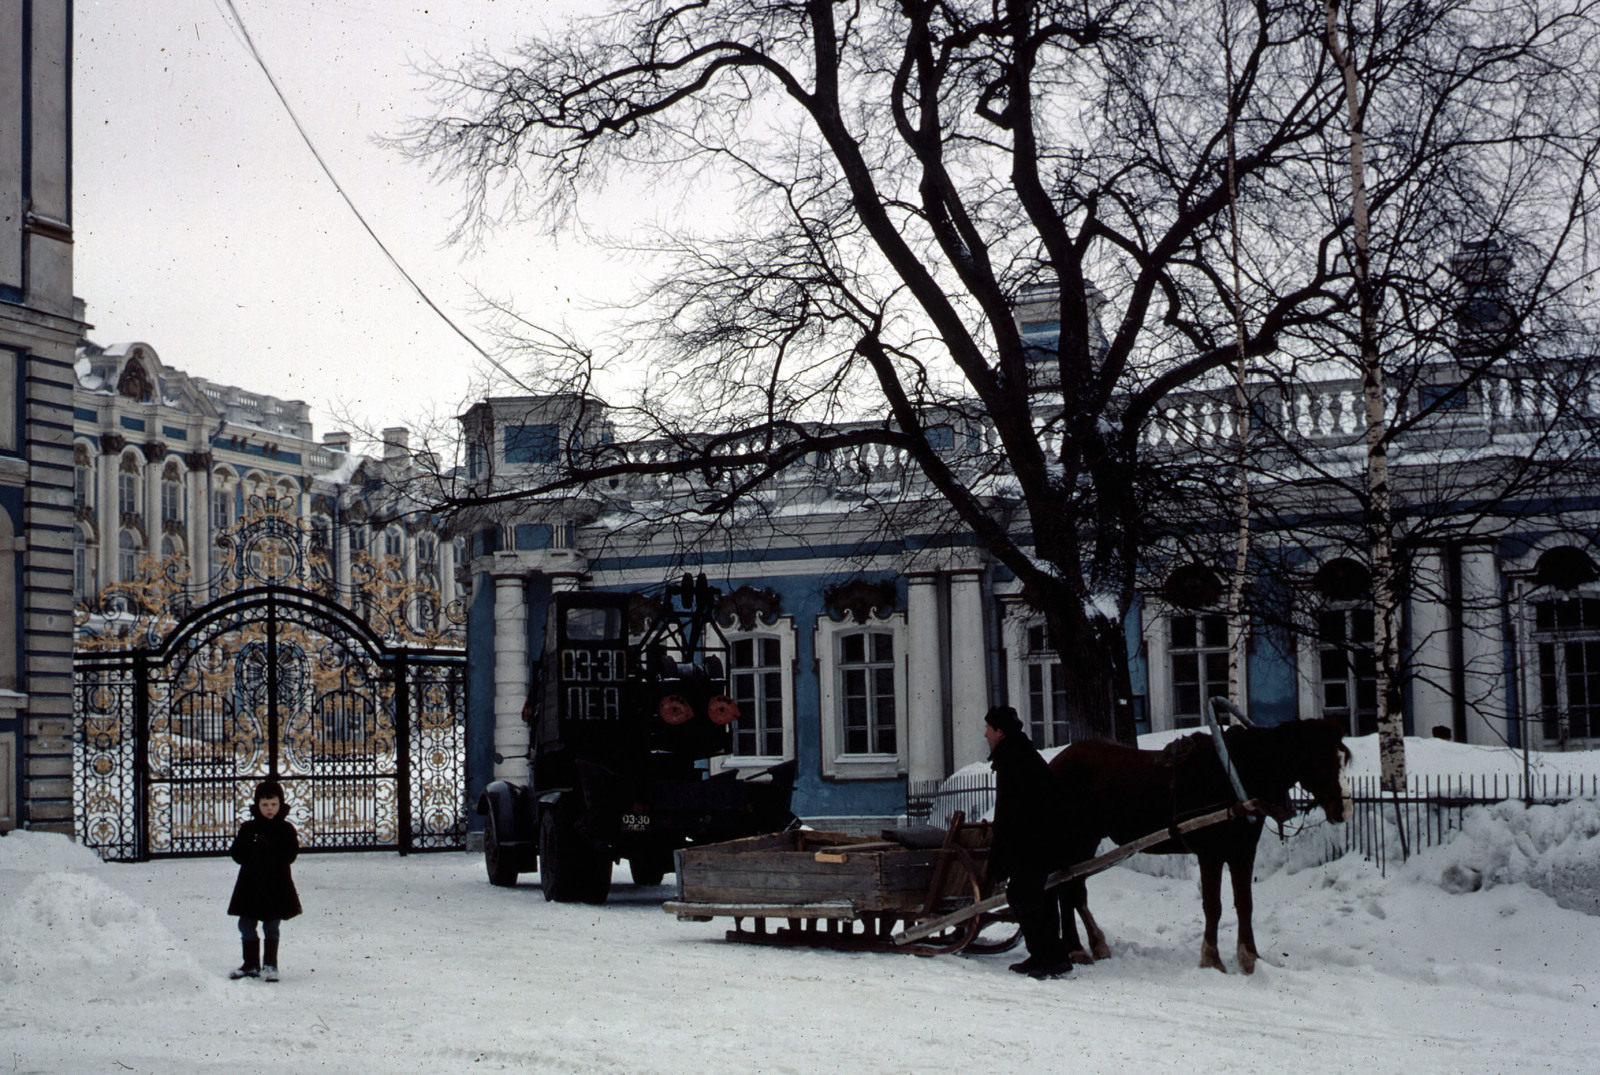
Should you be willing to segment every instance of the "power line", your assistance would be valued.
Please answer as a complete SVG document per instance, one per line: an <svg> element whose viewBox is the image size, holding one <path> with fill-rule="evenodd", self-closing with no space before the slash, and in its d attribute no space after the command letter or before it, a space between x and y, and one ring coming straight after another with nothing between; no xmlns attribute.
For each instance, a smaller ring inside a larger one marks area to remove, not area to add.
<svg viewBox="0 0 1600 1075"><path fill-rule="evenodd" d="M393 254L368 222L334 174L318 149L257 48L236 7L233 0L222 0L244 45L265 76L305 144L328 179L362 227L395 269L429 308L472 348L515 384L522 385L522 381L480 345L435 303Z"/></svg>

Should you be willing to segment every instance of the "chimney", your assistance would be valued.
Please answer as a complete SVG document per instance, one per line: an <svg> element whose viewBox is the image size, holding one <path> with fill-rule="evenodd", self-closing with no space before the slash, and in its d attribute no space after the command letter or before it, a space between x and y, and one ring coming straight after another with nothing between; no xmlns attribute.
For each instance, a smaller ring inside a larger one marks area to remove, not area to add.
<svg viewBox="0 0 1600 1075"><path fill-rule="evenodd" d="M326 432L322 438L323 445L332 451L348 454L351 442L351 436L348 432L340 431Z"/></svg>
<svg viewBox="0 0 1600 1075"><path fill-rule="evenodd" d="M405 427L390 427L382 430L383 452L383 459L387 462L406 462L409 458L409 430Z"/></svg>

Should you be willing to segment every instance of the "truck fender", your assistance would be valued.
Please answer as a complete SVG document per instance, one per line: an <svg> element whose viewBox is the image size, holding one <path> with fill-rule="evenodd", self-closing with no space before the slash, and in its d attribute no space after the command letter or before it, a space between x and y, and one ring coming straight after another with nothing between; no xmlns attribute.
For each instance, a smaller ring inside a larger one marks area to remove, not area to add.
<svg viewBox="0 0 1600 1075"><path fill-rule="evenodd" d="M503 842L537 841L537 830L536 826L529 831L525 809L519 809L522 800L527 798L527 789L503 780L496 780L487 785L480 796L476 810L479 815L493 815L497 832Z"/></svg>

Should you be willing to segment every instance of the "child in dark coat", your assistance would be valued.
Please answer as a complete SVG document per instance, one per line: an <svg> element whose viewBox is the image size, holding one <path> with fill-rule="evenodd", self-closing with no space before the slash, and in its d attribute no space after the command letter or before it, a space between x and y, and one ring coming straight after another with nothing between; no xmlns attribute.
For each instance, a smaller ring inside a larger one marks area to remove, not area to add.
<svg viewBox="0 0 1600 1075"><path fill-rule="evenodd" d="M270 982L278 981L279 922L299 915L302 910L289 867L299 853L296 830L287 820L282 788L275 780L265 780L257 785L251 807L252 818L241 825L231 847L231 857L241 866L227 911L229 915L238 916L244 962L228 976L233 979L263 977ZM265 959L256 930L259 921L265 938Z"/></svg>

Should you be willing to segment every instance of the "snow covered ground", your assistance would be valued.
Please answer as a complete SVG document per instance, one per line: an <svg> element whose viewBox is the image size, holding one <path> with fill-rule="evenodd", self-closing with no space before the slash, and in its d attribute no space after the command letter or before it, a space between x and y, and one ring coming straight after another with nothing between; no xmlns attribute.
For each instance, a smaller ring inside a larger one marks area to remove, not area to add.
<svg viewBox="0 0 1600 1075"><path fill-rule="evenodd" d="M1091 899L1115 955L1064 980L1037 982L1006 972L1011 956L963 958L759 949L724 942L725 923L681 923L658 910L671 887L633 888L623 867L607 907L546 904L529 874L515 890L491 888L475 855L305 855L294 868L307 914L284 925L281 983L225 980L239 956L236 930L224 910L235 867L221 858L107 865L62 837L18 832L0 839L0 1072L800 1072L1264 1072L1319 1073L1594 1072L1600 1069L1600 915L1600 863L1600 806L1523 809L1518 803L1475 812L1456 840L1382 876L1356 858L1300 869L1291 855L1264 851L1256 892L1256 930L1264 961L1252 978L1197 968L1201 914L1194 880L1117 868L1091 882ZM1232 909L1223 916L1223 952L1232 964Z"/></svg>

